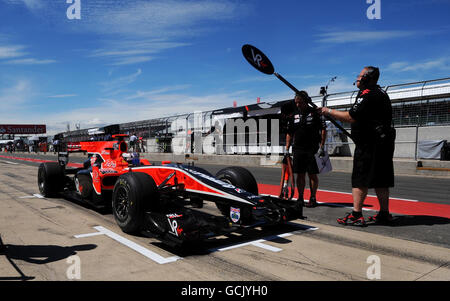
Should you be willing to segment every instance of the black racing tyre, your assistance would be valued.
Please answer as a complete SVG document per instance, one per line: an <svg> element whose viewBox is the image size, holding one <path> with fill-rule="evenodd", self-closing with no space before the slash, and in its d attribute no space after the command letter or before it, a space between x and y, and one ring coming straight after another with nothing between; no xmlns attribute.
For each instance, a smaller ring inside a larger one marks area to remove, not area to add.
<svg viewBox="0 0 450 301"><path fill-rule="evenodd" d="M77 191L81 196L84 199L91 199L93 190L92 178L91 178L90 174L77 174L75 177L75 184Z"/></svg>
<svg viewBox="0 0 450 301"><path fill-rule="evenodd" d="M221 170L216 174L216 178L222 181L233 185L255 195L258 195L258 188L256 180L252 174L246 169L241 167L228 167ZM228 216L230 213L230 205L223 203L217 202L216 205L221 212L224 216Z"/></svg>
<svg viewBox="0 0 450 301"><path fill-rule="evenodd" d="M95 206L104 205L105 201L104 200L109 198L104 198L105 191L101 191L100 195L96 192L93 185L92 178L90 174L77 174L74 179L77 192L81 195L82 199L90 203Z"/></svg>
<svg viewBox="0 0 450 301"><path fill-rule="evenodd" d="M252 174L246 169L242 167L238 167L234 166L235 167L228 167L221 170L216 174L216 178L223 181L231 184L246 191L255 195L258 195L258 188L256 180Z"/></svg>
<svg viewBox="0 0 450 301"><path fill-rule="evenodd" d="M56 162L47 162L45 163L41 163L38 170L38 185L40 193L45 197L53 197L63 190L64 186L64 178L65 180L64 169Z"/></svg>
<svg viewBox="0 0 450 301"><path fill-rule="evenodd" d="M114 187L112 199L112 209L115 220L124 233L133 233L141 230L144 222L144 215L146 211L152 209L152 204L159 204L159 195L156 184L151 176L147 174L139 172L130 172L119 177Z"/></svg>

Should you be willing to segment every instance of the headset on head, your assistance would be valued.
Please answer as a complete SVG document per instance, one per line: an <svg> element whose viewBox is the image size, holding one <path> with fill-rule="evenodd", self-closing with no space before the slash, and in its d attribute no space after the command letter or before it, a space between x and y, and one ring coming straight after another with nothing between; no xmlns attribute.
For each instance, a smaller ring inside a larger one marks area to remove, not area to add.
<svg viewBox="0 0 450 301"><path fill-rule="evenodd" d="M353 83L354 87L359 81L362 85L366 85L373 80L376 80L376 82L378 81L380 74L379 68L378 67L368 66L367 67L363 68L367 70L365 74L361 77L361 79L357 80Z"/></svg>
<svg viewBox="0 0 450 301"><path fill-rule="evenodd" d="M368 66L364 68L367 70L365 74L361 77L360 82L360 83L364 85L367 84L372 81L378 81L380 74L379 68L378 67Z"/></svg>

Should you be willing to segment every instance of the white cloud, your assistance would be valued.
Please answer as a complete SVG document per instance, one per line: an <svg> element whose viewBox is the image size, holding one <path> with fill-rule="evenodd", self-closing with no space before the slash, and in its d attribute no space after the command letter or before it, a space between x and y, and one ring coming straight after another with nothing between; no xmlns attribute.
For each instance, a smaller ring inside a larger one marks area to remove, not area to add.
<svg viewBox="0 0 450 301"><path fill-rule="evenodd" d="M26 122L29 116L27 116L25 112L29 109L30 102L37 94L32 84L29 80L25 79L20 79L15 81L9 81L5 84L6 88L0 89L0 100L1 106L0 115L0 119L3 122L13 122L11 123Z"/></svg>
<svg viewBox="0 0 450 301"><path fill-rule="evenodd" d="M420 62L408 62L404 61L391 63L386 69L386 71L400 72L415 71L443 70L450 70L450 57L443 57L441 58L432 59Z"/></svg>
<svg viewBox="0 0 450 301"><path fill-rule="evenodd" d="M7 59L19 57L26 55L26 53L22 51L25 47L20 45L0 45L0 59Z"/></svg>
<svg viewBox="0 0 450 301"><path fill-rule="evenodd" d="M43 7L44 5L42 1L40 0L20 0L30 9L38 9Z"/></svg>
<svg viewBox="0 0 450 301"><path fill-rule="evenodd" d="M158 38L165 38L189 34L194 34L201 29L198 23L208 20L226 20L232 18L237 11L238 5L233 2L227 0L217 1L206 0L194 1L183 1L166 0L162 1L138 1L132 2L104 1L101 3L91 3L87 2L84 6L85 17L88 21L89 30L104 34L111 34L115 35L120 34L126 36L140 36Z"/></svg>
<svg viewBox="0 0 450 301"><path fill-rule="evenodd" d="M82 19L77 22L70 22L64 18L60 18L61 12L67 5L65 0L58 1L28 0L2 0L7 3L24 5L32 12L36 12L35 17L55 20L59 26L75 32L89 33L98 35L98 48L90 53L89 57L97 57L105 60L107 65L120 66L145 63L156 59L158 54L169 49L190 46L185 40L207 33L211 33L220 28L224 21L230 20L246 13L247 4L231 0L193 0L187 1L165 0L148 0L124 1L110 0L82 1Z"/></svg>
<svg viewBox="0 0 450 301"><path fill-rule="evenodd" d="M3 0L7 3L12 4L21 4L25 5L28 9L32 10L39 9L43 8L45 4L42 0Z"/></svg>
<svg viewBox="0 0 450 301"><path fill-rule="evenodd" d="M162 39L151 39L147 40L135 40L129 41L130 40L109 41L104 43L108 46L102 49L95 49L89 57L100 57L110 61L110 65L117 66L147 62L155 59L155 55L166 50L175 48L184 47L190 45L189 43L172 42Z"/></svg>
<svg viewBox="0 0 450 301"><path fill-rule="evenodd" d="M133 64L142 63L150 61L154 59L153 57L145 56L133 56L131 57L123 57L116 59L110 64L108 65L115 66L131 65Z"/></svg>
<svg viewBox="0 0 450 301"><path fill-rule="evenodd" d="M173 85L175 86L170 86L164 87L149 91L138 91L135 93L131 95L124 97L125 100L133 100L138 99L142 100L146 99L149 100L158 95L163 94L168 92L172 92L182 90L184 90L190 87L190 85Z"/></svg>
<svg viewBox="0 0 450 301"><path fill-rule="evenodd" d="M9 37L6 35L0 35L0 63L6 64L23 65L39 65L55 63L55 60L47 59L41 59L26 57L30 54L24 51L28 46L12 44Z"/></svg>
<svg viewBox="0 0 450 301"><path fill-rule="evenodd" d="M111 91L120 89L136 81L141 74L143 73L141 69L139 69L134 73L107 81L101 83L99 84L103 87L102 90L104 92L111 92Z"/></svg>
<svg viewBox="0 0 450 301"><path fill-rule="evenodd" d="M227 0L218 0L182 1L166 0L164 1L142 1L128 2L106 1L95 5L88 3L84 5L83 30L99 34L105 39L101 41L105 46L92 52L90 57L100 57L109 61L109 65L117 66L128 65L147 62L155 59L158 54L167 50L192 45L181 40L214 31L214 26L218 26L221 21L232 19L237 15L242 13L244 5ZM110 37L114 37L114 41L109 41ZM204 26L207 21L209 26Z"/></svg>
<svg viewBox="0 0 450 301"><path fill-rule="evenodd" d="M56 63L57 62L56 60L46 59L40 60L42 59L28 58L24 58L22 59L18 59L6 61L5 64L22 65L40 65Z"/></svg>
<svg viewBox="0 0 450 301"><path fill-rule="evenodd" d="M56 95L48 96L48 98L67 98L79 96L76 94L59 94L61 95Z"/></svg>
<svg viewBox="0 0 450 301"><path fill-rule="evenodd" d="M192 94L186 91L191 85L182 85L164 86L146 91L136 91L120 97L109 97L99 98L83 107L69 110L69 106L57 112L43 114L34 111L29 105L28 100L37 98L30 81L22 80L17 82L8 89L0 90L0 103L6 103L10 100L11 105L6 105L5 110L0 111L0 119L14 123L27 122L46 123L49 136L66 130L69 123L71 128L75 130L75 124L80 124L82 128L92 128L111 124L168 117L183 114L193 113L197 111L209 111L232 106L235 99L240 106L256 102L256 97L246 90L202 95ZM263 102L279 101L293 98L293 93L288 89L279 89L283 92L266 95L260 95ZM131 83L143 73L140 69L132 74L112 80L114 87ZM337 82L330 86L330 91L333 92L340 88L351 85L343 78L341 82ZM312 86L304 88L313 96L317 94L319 86ZM49 96L53 98L62 98L76 96L75 94L62 94ZM81 99L77 99L77 103L83 103ZM35 104L36 108L41 105Z"/></svg>
<svg viewBox="0 0 450 301"><path fill-rule="evenodd" d="M52 113L45 116L45 123L47 124L48 134L52 135L66 130L67 124L71 124L71 129L75 129L75 124L80 124L82 128L88 128L102 126L112 124L168 117L180 114L194 113L196 111L206 111L221 108L228 106L232 106L233 100L238 100L239 104L250 103L246 97L247 91L240 91L232 93L223 93L204 95L192 95L185 93L176 93L188 87L187 85L179 85L171 87L162 87L153 91L137 92L126 97L116 98L104 98L96 99L93 106L75 109L70 111L66 110L56 113ZM30 119L38 119L43 117L33 113ZM102 112L100 116L98 112Z"/></svg>
<svg viewBox="0 0 450 301"><path fill-rule="evenodd" d="M408 37L415 36L420 33L416 31L408 31L393 30L389 31L337 31L324 33L316 35L318 38L317 42L324 43L339 44L343 43L358 42L372 42L397 38L403 38Z"/></svg>
<svg viewBox="0 0 450 301"><path fill-rule="evenodd" d="M395 63L391 63L386 69L386 71L397 71L401 70L409 65L409 63L407 62L393 62Z"/></svg>

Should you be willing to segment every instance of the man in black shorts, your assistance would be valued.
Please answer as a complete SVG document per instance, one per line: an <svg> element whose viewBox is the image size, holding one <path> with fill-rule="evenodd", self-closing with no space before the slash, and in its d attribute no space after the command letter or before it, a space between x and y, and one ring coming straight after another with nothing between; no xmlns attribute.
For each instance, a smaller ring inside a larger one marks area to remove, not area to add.
<svg viewBox="0 0 450 301"><path fill-rule="evenodd" d="M316 193L318 188L319 182L317 174L319 173L316 161L315 156L319 149L323 152L323 149L326 138L326 124L316 110L308 106L309 96L305 91L300 91L295 97L295 108L288 121L288 128L286 138L286 152L287 154L292 143L293 147L293 173L297 174L296 181L298 192L298 206L303 208L304 202L305 176L308 172L311 195L307 207L314 207L316 204Z"/></svg>
<svg viewBox="0 0 450 301"><path fill-rule="evenodd" d="M389 188L394 186L393 156L395 145L395 130L392 125L392 108L389 96L377 84L380 73L377 67L368 66L363 68L356 81L359 92L355 102L348 112L333 110L326 108L320 108L318 113L327 115L342 121L351 123L351 134L356 147L354 153L352 180L353 212L348 214L343 218L337 219L338 223L365 226L366 223L362 214L362 207L369 188L374 188L380 205L380 211L375 215L369 218L369 220L381 223L389 222L392 217L389 213Z"/></svg>

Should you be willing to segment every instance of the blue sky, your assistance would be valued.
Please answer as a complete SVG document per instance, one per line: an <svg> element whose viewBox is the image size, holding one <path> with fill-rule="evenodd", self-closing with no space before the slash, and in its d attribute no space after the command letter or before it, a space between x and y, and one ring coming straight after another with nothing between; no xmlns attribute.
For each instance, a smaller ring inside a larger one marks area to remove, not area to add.
<svg viewBox="0 0 450 301"><path fill-rule="evenodd" d="M119 122L135 121L232 106L234 100L240 105L255 103L258 96L263 101L276 101L291 98L292 92L274 77L257 72L244 59L241 53L241 45L249 43L263 50L275 65L275 69L298 88L306 90L313 95L335 75L339 79L329 87L329 93L353 90L352 82L364 65L375 65L381 68L380 84L385 85L440 78L450 76L450 0L381 0L381 20L368 20L366 12L370 5L364 0L337 1L333 0L310 1L290 0L188 0L184 1L166 0L153 1L81 0L81 19L68 20L66 12L70 5L64 0L0 0L0 123L46 123L49 135L64 130L69 123L73 130L77 122L84 128Z"/></svg>

